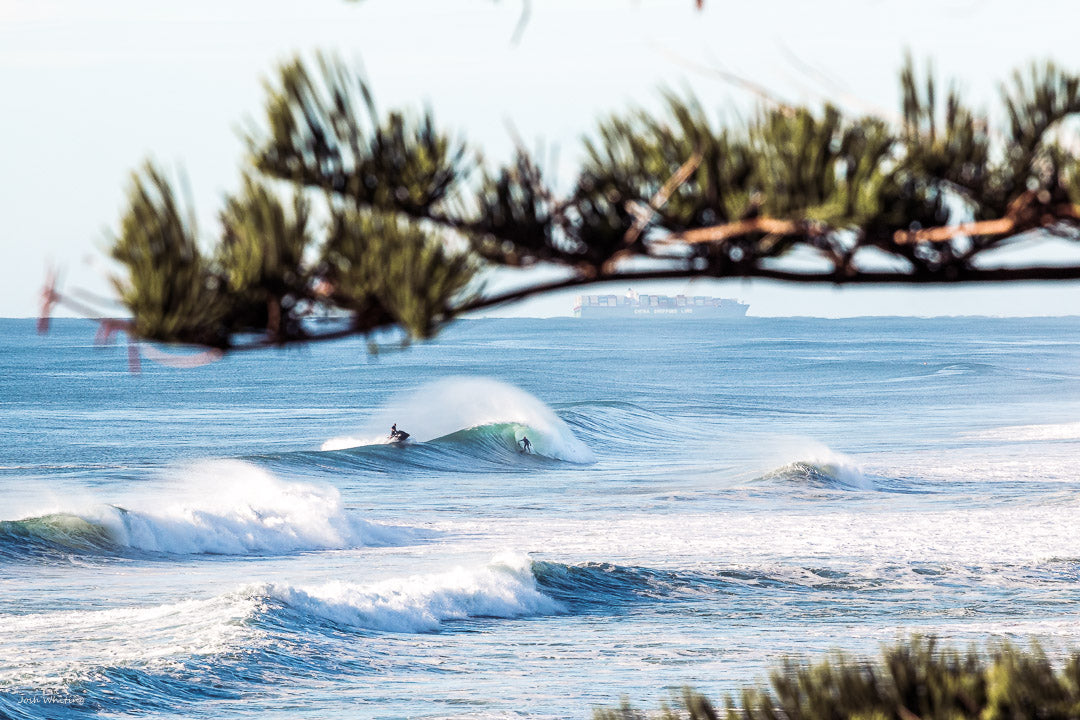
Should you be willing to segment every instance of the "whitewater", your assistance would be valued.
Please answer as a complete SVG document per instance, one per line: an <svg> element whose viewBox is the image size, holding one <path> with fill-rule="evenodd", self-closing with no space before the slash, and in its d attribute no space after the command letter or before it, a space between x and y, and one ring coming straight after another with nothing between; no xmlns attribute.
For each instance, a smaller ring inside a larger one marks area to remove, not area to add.
<svg viewBox="0 0 1080 720"><path fill-rule="evenodd" d="M499 320L461 320L433 342L371 357L362 338L305 349L236 355L204 367L179 370L145 362L141 375L127 372L126 347L96 347L92 322L59 320L50 336L36 337L32 321L0 320L0 718L588 717L593 708L630 701L651 708L688 684L717 698L763 679L783 656L815 659L833 648L870 656L883 644L918 632L958 646L1037 640L1056 659L1080 645L1080 326L1075 319L749 319L678 323ZM412 435L404 445L388 442L394 423Z"/></svg>

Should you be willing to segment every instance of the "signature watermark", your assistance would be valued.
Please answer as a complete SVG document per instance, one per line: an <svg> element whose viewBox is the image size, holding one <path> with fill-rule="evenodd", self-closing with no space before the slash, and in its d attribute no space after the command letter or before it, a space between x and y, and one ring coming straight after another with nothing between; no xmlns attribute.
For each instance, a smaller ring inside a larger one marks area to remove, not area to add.
<svg viewBox="0 0 1080 720"><path fill-rule="evenodd" d="M19 695L17 700L18 704L25 705L49 705L80 706L85 704L85 698L63 691L43 691L38 693Z"/></svg>

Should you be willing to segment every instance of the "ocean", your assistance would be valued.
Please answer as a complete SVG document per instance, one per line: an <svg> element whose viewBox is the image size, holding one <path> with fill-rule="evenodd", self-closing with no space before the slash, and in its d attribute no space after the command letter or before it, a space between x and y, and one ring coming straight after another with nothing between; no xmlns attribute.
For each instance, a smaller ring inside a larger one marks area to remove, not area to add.
<svg viewBox="0 0 1080 720"><path fill-rule="evenodd" d="M144 361L142 373L129 373L125 345L96 346L93 322L60 319L41 337L30 320L0 320L0 718L504 718L580 718L623 699L650 709L689 685L717 699L761 680L786 656L817 660L833 648L871 657L885 644L917 633L934 635L955 647L1037 639L1053 658L1080 647L1080 323L1077 319L875 318L837 320L749 318L731 321L464 320L432 342L370 354L364 338L288 350L237 353L204 367L177 369ZM385 444L393 422L413 436L403 446ZM525 435L535 452L518 452Z"/></svg>

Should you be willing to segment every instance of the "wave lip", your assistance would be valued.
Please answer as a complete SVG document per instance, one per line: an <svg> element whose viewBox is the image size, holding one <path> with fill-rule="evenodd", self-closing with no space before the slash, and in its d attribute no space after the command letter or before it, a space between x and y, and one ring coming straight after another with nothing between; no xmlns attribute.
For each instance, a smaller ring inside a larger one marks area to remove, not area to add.
<svg viewBox="0 0 1080 720"><path fill-rule="evenodd" d="M388 428L395 422L412 435L411 441L422 444L452 442L462 439L461 432L481 431L465 439L485 439L484 428L514 428L514 451L523 436L528 435L536 455L553 459L579 463L590 463L596 461L593 452L574 435L568 425L547 405L527 392L508 384L489 379L458 377L430 383L376 414L360 432L354 435L335 437L323 443L321 450L340 450L388 443ZM474 451L484 451L483 445L473 447Z"/></svg>
<svg viewBox="0 0 1080 720"><path fill-rule="evenodd" d="M383 525L347 516L336 487L300 482L286 482L257 467L238 461L220 461L197 466L187 472L182 494L190 495L154 511L130 509L113 505L98 505L81 511L54 513L20 520L0 522L0 557L55 551L94 554L113 554L127 550L183 555L206 554L240 555L251 554L272 554L406 544L425 538L429 533L421 529Z"/></svg>
<svg viewBox="0 0 1080 720"><path fill-rule="evenodd" d="M458 567L444 573L393 579L366 585L337 581L318 586L301 588L284 585L270 585L253 588L251 592L263 594L295 610L343 625L377 631L407 633L437 632L444 622L474 618L514 618L565 613L564 606L538 589L531 562L524 556L500 555L487 565L471 568Z"/></svg>

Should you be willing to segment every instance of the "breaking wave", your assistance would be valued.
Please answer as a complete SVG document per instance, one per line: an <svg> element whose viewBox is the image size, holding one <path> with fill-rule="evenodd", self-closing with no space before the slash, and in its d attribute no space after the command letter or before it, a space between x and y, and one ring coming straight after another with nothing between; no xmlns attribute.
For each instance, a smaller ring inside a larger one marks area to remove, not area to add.
<svg viewBox="0 0 1080 720"><path fill-rule="evenodd" d="M435 632L447 621L475 618L512 618L565 613L564 605L539 590L530 559L524 556L500 555L486 565L471 568L459 567L442 573L393 579L365 585L338 581L318 586L298 588L290 586L270 585L252 590L304 613L342 625L371 630L406 633Z"/></svg>
<svg viewBox="0 0 1080 720"><path fill-rule="evenodd" d="M768 473L759 479L766 482L780 482L806 488L855 490L872 490L874 486L857 468L800 461L796 461Z"/></svg>
<svg viewBox="0 0 1080 720"><path fill-rule="evenodd" d="M822 445L816 445L796 453L800 458L777 468L757 478L759 482L779 484L811 489L864 490L878 489L875 484L851 458L836 452Z"/></svg>
<svg viewBox="0 0 1080 720"><path fill-rule="evenodd" d="M238 461L219 461L192 467L183 473L183 486L174 487L164 503L160 496L142 500L141 505L161 506L153 510L122 507L118 505L94 504L82 509L56 511L17 520L0 521L0 558L15 558L54 553L113 554L131 550L167 554L278 554L305 551L408 544L431 535L423 529L378 524L348 515L335 487L305 482L287 482L258 467ZM211 485L213 492L202 491Z"/></svg>
<svg viewBox="0 0 1080 720"><path fill-rule="evenodd" d="M6 616L0 628L0 698L5 691L64 693L77 686L79 703L92 710L96 707L143 709L162 703L166 706L229 691L250 682L252 671L261 676L271 668L324 675L336 668L352 674L364 668L334 658L334 653L315 651L329 634L338 638L342 632L432 633L442 631L453 621L521 618L565 613L565 606L539 589L528 557L502 554L485 564L371 583L335 582L319 585L258 584L245 586L217 596L158 605L82 610L63 610ZM32 659L18 651L28 643L39 649Z"/></svg>
<svg viewBox="0 0 1080 720"><path fill-rule="evenodd" d="M502 458L508 451L517 456L518 442L527 434L536 456L575 463L589 463L595 460L594 454L546 404L523 390L495 380L476 378L450 378L425 385L404 398L396 400L373 416L360 431L352 435L336 437L324 442L321 449L327 451L384 445L389 442L388 430L394 422L411 435L408 445L433 445L476 456L484 456L491 450Z"/></svg>

